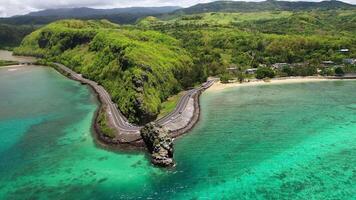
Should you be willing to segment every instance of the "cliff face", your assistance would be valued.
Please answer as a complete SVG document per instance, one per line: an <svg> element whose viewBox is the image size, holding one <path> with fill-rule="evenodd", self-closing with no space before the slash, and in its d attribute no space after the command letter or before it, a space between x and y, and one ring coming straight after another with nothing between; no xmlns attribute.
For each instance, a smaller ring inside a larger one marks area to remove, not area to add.
<svg viewBox="0 0 356 200"><path fill-rule="evenodd" d="M141 135L145 143L147 148L151 154L151 161L154 165L164 167L169 167L174 166L173 153L174 152L173 145L173 141L171 137L168 132L168 130L153 122L148 124L141 130Z"/></svg>

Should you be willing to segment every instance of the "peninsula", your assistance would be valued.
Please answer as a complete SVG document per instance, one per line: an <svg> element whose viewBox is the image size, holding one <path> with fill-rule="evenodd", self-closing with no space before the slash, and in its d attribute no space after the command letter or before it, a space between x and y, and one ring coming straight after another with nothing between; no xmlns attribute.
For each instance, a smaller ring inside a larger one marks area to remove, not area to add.
<svg viewBox="0 0 356 200"><path fill-rule="evenodd" d="M355 63L355 40L353 27L347 22L354 17L354 6L336 2L303 4L303 1L288 5L275 1L267 1L259 4L257 10L239 13L240 2L232 3L221 2L199 5L190 9L182 9L180 14L175 12L166 18L162 16L143 18L131 25L119 25L106 20L60 20L41 27L24 38L20 46L14 49L14 54L41 57L40 63L53 65L68 76L92 87L103 105L97 113L95 128L101 143L142 146L143 142L150 145L157 144L157 148L148 147L152 151L165 152L166 155L171 154L171 137L176 137L189 130L198 119L199 115L198 97L201 92L213 83L207 77L216 77L223 83L263 80L267 82L276 78L316 76L327 77L339 77L356 72ZM164 102L185 90L184 95L174 102L168 112L163 106ZM277 31L273 28L278 24L284 24ZM210 6L217 7L207 12L203 12ZM299 5L297 10L292 9L293 5ZM328 10L317 10L318 6ZM329 26L321 26L327 22ZM263 9L267 4L269 9ZM148 136L148 132L155 133ZM161 139L155 138L161 135ZM258 3L248 3L254 5Z"/></svg>
<svg viewBox="0 0 356 200"><path fill-rule="evenodd" d="M74 80L78 81L91 87L98 97L98 99L101 104L99 110L96 115L94 125L98 141L105 145L109 144L114 145L130 145L140 147L144 145L145 139L142 135L141 130L144 127L130 123L125 116L121 113L116 104L112 102L110 94L106 91L104 87L93 81L86 78L60 63L53 63L49 66L52 66L64 75ZM166 131L165 137L174 138L183 134L190 130L198 120L200 111L199 104L199 98L200 94L214 83L215 78L204 83L200 86L186 92L179 100L176 107L172 112L148 125L151 126L153 124L161 129ZM38 63L35 58L29 57L12 56L10 51L0 51L1 55L0 58L6 58L11 62L22 63L13 67L19 67ZM104 115L110 128L114 133L113 137L108 137L103 131L99 123L99 116L100 114ZM162 159L162 156L157 157L151 161L157 165L165 167L173 165L173 153L170 158ZM146 148L152 149L153 142ZM149 132L145 134L151 134ZM161 138L155 138L158 140Z"/></svg>
<svg viewBox="0 0 356 200"><path fill-rule="evenodd" d="M215 0L171 1L138 0L134 1L55 1L45 0L35 3L29 0L19 4L9 1L0 5L0 43L0 199L156 199L351 199L355 197L356 129L356 5L338 0L314 1L284 1L276 0L254 1L219 1Z"/></svg>

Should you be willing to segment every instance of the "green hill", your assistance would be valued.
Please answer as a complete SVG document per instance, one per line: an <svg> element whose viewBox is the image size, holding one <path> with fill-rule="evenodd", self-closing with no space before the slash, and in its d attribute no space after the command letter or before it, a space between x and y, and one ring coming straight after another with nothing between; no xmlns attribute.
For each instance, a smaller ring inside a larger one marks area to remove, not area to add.
<svg viewBox="0 0 356 200"><path fill-rule="evenodd" d="M126 28L120 27L107 21L94 21L64 20L53 23L34 32L26 37L19 48L15 49L15 53L23 55L33 55L62 63L87 77L100 83L106 88L125 116L132 122L142 124L155 119L159 113L161 102L170 96L177 93L182 89L193 85L192 60L189 53L180 47L180 42L171 37L161 33L153 31L143 31L133 28Z"/></svg>
<svg viewBox="0 0 356 200"><path fill-rule="evenodd" d="M19 26L3 24L0 24L0 48L11 48L19 45L24 37L34 31L34 27L32 26Z"/></svg>
<svg viewBox="0 0 356 200"><path fill-rule="evenodd" d="M268 1L257 2L235 1L214 1L216 2L198 4L194 6L187 8L175 11L175 13L194 14L198 13L215 12L247 12L270 11L303 11L317 9L321 10L334 9L355 9L356 7L355 5L349 4L339 1L334 0L330 1L314 2L299 1L293 2L289 1L285 1L267 0Z"/></svg>
<svg viewBox="0 0 356 200"><path fill-rule="evenodd" d="M316 10L312 11L300 11L296 12L286 11L249 12L237 13L206 13L178 16L171 18L165 18L161 19L152 17L139 21L138 26L148 29L153 29L170 35L184 42L182 46L193 55L195 68L203 69L209 75L217 75L225 73L227 68L232 67L236 67L242 71L248 68L284 62L289 63L308 63L312 67L319 66L323 60L331 60L337 63L341 63L343 58L351 58L356 57L356 41L355 37L356 27L354 22L356 18L356 11L352 10ZM351 51L347 54L343 54L339 50L345 47Z"/></svg>
<svg viewBox="0 0 356 200"><path fill-rule="evenodd" d="M333 61L337 64L342 64L344 58L356 58L356 42L355 31L356 11L351 9L322 10L318 9L307 11L280 11L238 12L228 13L214 12L186 15L165 16L161 18L149 17L139 21L136 25L124 26L115 25L107 21L92 21L66 20L53 23L34 32L25 38L20 47L14 51L19 54L33 55L60 62L70 67L88 77L102 84L110 93L120 109L131 121L141 124L155 119L161 109L162 103L169 97L183 89L205 80L207 76L226 75L230 67L236 68L240 74L248 68L264 66L270 66L275 63L289 63L294 66L303 66L297 74L306 75L313 75L317 68L321 68L323 61ZM347 53L341 52L340 49L349 49Z"/></svg>
<svg viewBox="0 0 356 200"><path fill-rule="evenodd" d="M16 25L22 25L33 24L42 25L50 23L58 20L65 19L80 19L84 20L97 19L106 19L116 23L125 24L130 24L134 23L139 19L148 16L153 15L157 15L169 13L181 8L179 7L167 6L165 7L133 7L123 8L101 9L96 9L84 7L72 8L66 8L48 9L29 13L29 14L10 17L11 18L0 18L0 23Z"/></svg>
<svg viewBox="0 0 356 200"><path fill-rule="evenodd" d="M234 28L251 32L258 32L280 34L343 34L348 33L353 35L356 31L356 10L327 10L325 11L315 10L313 11L300 11L296 12L288 11L272 11L250 12L241 12L227 13L213 12L197 14L174 16L176 17L162 18L149 17L140 21L138 25L148 28L160 29L164 30L168 28L197 28L215 27Z"/></svg>

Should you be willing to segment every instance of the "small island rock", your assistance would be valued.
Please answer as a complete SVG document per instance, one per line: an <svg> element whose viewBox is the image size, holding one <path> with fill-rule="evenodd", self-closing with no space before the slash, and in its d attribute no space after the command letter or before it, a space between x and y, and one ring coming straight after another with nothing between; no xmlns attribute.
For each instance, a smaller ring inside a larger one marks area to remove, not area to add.
<svg viewBox="0 0 356 200"><path fill-rule="evenodd" d="M154 165L162 167L170 167L174 166L173 153L174 152L173 145L173 141L171 137L169 135L168 130L161 126L153 122L151 122L146 125L141 131L141 136L143 139L149 152L151 153L151 161Z"/></svg>

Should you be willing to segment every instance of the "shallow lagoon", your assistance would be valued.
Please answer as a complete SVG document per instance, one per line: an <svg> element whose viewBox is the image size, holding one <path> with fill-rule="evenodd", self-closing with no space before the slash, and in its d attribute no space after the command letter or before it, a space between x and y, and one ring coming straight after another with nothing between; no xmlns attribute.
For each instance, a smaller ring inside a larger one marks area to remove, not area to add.
<svg viewBox="0 0 356 200"><path fill-rule="evenodd" d="M106 151L96 146L92 139L91 124L97 105L96 100L90 89L62 76L52 69L44 67L29 67L16 70L0 69L0 199L185 199L350 199L354 197L356 150L356 81L335 81L233 88L220 92L205 92L201 98L202 114L201 120L189 134L176 141L176 154L177 168L170 170L162 170L152 167L143 153L130 153Z"/></svg>

